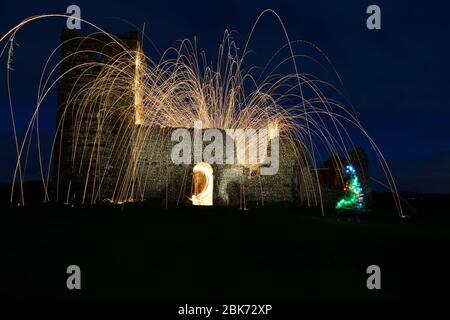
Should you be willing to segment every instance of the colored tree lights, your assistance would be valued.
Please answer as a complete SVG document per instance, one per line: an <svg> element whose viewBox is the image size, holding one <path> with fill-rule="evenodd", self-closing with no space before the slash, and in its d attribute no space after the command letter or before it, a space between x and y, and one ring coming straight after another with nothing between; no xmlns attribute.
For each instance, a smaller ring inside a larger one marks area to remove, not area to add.
<svg viewBox="0 0 450 320"><path fill-rule="evenodd" d="M345 184L343 188L344 196L336 203L336 209L343 210L364 210L364 194L358 177L355 168L351 165L347 165L345 169Z"/></svg>

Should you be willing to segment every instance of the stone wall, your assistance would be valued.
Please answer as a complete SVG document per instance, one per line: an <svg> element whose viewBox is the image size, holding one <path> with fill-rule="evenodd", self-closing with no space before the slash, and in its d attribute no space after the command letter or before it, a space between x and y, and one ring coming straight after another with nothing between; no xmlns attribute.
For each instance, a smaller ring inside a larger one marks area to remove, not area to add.
<svg viewBox="0 0 450 320"><path fill-rule="evenodd" d="M92 88L92 83L102 71L101 63L108 63L108 57L113 57L127 50L136 50L140 46L137 32L113 36L122 41L124 48L120 46L109 37L102 34L84 37L73 31L64 30L62 36L62 55L61 72L63 76L59 84L57 123L58 127L54 156L55 161L54 188L58 201L93 203L109 199L116 202L132 200L152 201L164 206L177 206L189 204L193 189L193 168L195 164L183 165L175 165L169 157L174 143L170 138L174 128L155 128L140 124L135 124L133 87L118 86L107 90L97 92L87 101L85 91ZM260 175L258 168L234 164L212 164L214 178L213 199L214 205L227 205L243 207L250 203L259 205L272 202L304 202L311 203L311 195L314 191L307 159L301 148L286 140L280 139L280 164L278 173L272 176ZM134 68L132 62L129 67Z"/></svg>
<svg viewBox="0 0 450 320"><path fill-rule="evenodd" d="M59 83L57 119L57 132L54 153L54 190L57 201L82 202L92 202L111 197L120 187L117 183L129 168L126 168L130 151L126 142L122 140L132 136L129 125L133 120L134 115L128 111L134 102L131 88L122 88L118 87L106 92L99 92L97 98L103 102L101 106L93 99L87 100L83 93L90 89L94 80L102 70L101 63L108 63L108 58L123 53L124 49L108 36L104 34L98 34L88 37L83 37L75 31L64 29L61 37L62 43L61 79ZM116 36L128 50L135 50L139 44L137 33L132 32Z"/></svg>
<svg viewBox="0 0 450 320"><path fill-rule="evenodd" d="M272 202L306 202L306 185L303 180L301 173L310 172L308 168L300 166L298 159L298 150L294 150L295 146L281 138L280 143L280 164L278 172L273 176L261 175L258 169L238 164L211 164L214 177L213 199L214 205L230 205L243 207L245 203L252 203L260 205ZM137 172L139 182L135 189L135 198L142 200L156 200L167 206L176 206L190 203L193 186L193 171L194 163L187 165L175 165L171 160L170 155L172 148L177 142L170 141L172 132L175 128L154 129L142 126L140 136L145 136L143 145L139 145ZM211 142L203 142L204 147ZM192 153L194 144L192 140Z"/></svg>

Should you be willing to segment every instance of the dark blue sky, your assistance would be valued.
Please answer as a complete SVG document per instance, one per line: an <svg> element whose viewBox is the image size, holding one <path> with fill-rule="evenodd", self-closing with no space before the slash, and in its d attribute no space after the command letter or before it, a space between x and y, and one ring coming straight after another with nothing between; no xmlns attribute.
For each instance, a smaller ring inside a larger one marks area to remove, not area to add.
<svg viewBox="0 0 450 320"><path fill-rule="evenodd" d="M30 3L18 1L0 2L0 31L1 35L27 16L44 13L64 13L68 4L80 5L83 18L94 22L111 32L124 32L133 28L115 17L121 18L139 26L146 22L146 33L160 50L172 45L176 40L197 37L199 46L214 57L225 28L238 31L237 40L243 45L257 16L266 8L274 9L282 18L292 39L308 40L319 46L332 61L344 83L346 96L352 102L362 123L391 162L401 189L422 192L450 192L450 67L449 20L450 4L444 1L284 1L128 1L34 1ZM34 107L40 74L46 58L59 43L60 31L65 24L64 19L40 21L24 28L18 35L14 57L13 92L19 125L22 129ZM6 59L2 56L0 74L0 116L2 152L0 156L1 180L8 180L13 153L6 151L11 148L11 124L7 107L5 83ZM281 30L273 17L266 17L259 26L252 47L260 55L261 63L266 61L265 51L271 53L283 43ZM382 30L370 31L366 28L366 7L371 4L380 5L382 13ZM41 115L43 131L49 134L54 130L56 97L49 98ZM151 48L147 42L146 54L152 56ZM258 65L258 58L253 62Z"/></svg>

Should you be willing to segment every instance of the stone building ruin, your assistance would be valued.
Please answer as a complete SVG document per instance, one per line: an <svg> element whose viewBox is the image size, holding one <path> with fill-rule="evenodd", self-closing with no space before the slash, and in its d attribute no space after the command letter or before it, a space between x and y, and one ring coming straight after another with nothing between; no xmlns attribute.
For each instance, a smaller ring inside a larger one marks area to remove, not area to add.
<svg viewBox="0 0 450 320"><path fill-rule="evenodd" d="M206 190L208 182L212 192L212 204L244 207L248 204L262 205L266 203L295 202L307 205L318 204L315 175L302 148L280 137L280 163L278 173L272 176L259 175L258 168L237 164L215 164L205 165L212 178L208 180L204 172L196 171L196 163L188 165L175 165L170 159L170 151L174 143L170 138L174 128L155 128L136 121L135 95L132 87L120 86L113 92L98 92L98 96L109 95L100 107L93 98L88 105L81 94L102 71L96 62L107 62L108 56L116 55L123 49L106 34L96 34L85 37L72 30L65 29L62 34L62 49L61 78L58 91L57 132L54 151L54 183L57 200L69 203L96 203L104 201L122 202L131 201L147 201L167 207L192 204L194 196ZM128 50L133 51L140 49L140 40L136 31L113 36L121 40Z"/></svg>

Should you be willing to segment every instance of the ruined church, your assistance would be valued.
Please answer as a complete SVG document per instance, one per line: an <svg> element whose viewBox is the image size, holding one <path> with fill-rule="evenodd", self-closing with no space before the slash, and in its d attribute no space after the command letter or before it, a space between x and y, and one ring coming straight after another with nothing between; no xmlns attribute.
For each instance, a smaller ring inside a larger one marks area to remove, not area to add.
<svg viewBox="0 0 450 320"><path fill-rule="evenodd" d="M59 83L57 119L57 134L55 142L53 183L57 200L62 202L90 204L108 201L119 203L130 201L145 201L168 207L197 204L239 206L243 208L249 205L263 205L267 203L293 202L311 206L319 204L319 191L323 201L333 203L339 186L340 169L332 165L316 169L310 167L308 158L302 147L279 137L279 168L275 175L260 175L260 167L237 164L210 164L204 163L174 164L169 155L175 143L171 139L171 134L176 128L158 128L136 121L135 98L132 87L121 86L119 79L115 93L100 91L88 100L83 94L102 70L100 62L107 63L108 56L118 55L123 48L105 34L100 34L84 37L75 31L64 29L62 35L61 79ZM141 44L137 32L114 35L129 51L138 50ZM101 105L96 104L96 98L108 95Z"/></svg>

